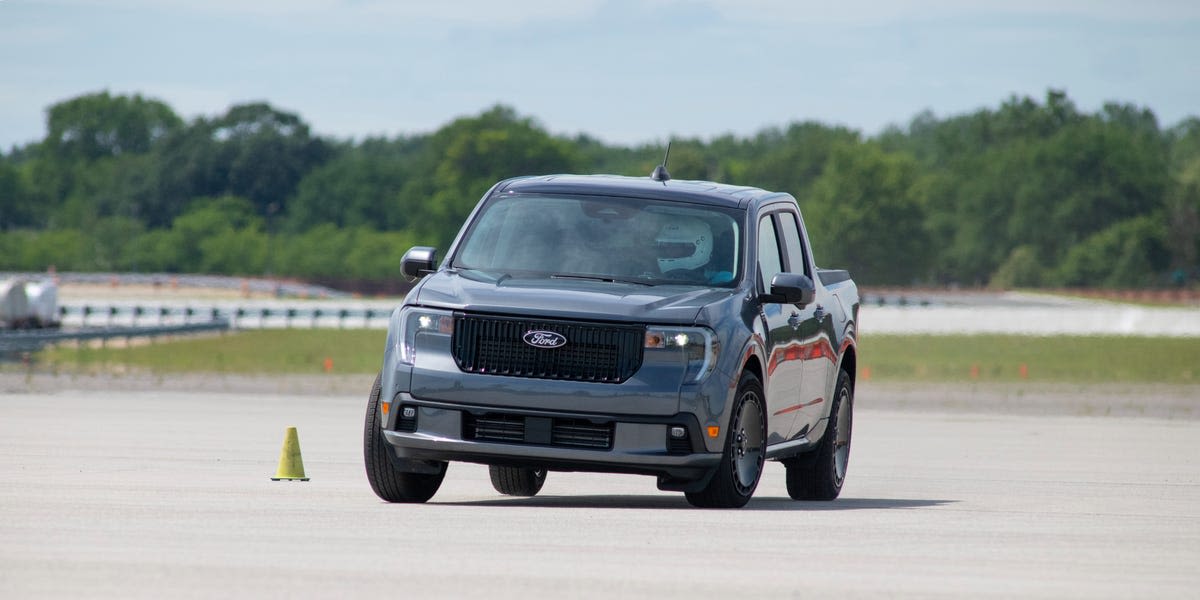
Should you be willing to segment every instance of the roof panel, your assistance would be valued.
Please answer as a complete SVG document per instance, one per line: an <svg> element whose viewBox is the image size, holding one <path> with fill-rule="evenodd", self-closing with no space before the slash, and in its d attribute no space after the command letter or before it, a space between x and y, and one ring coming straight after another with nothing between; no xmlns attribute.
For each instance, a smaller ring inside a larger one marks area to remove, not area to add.
<svg viewBox="0 0 1200 600"><path fill-rule="evenodd" d="M677 200L733 207L745 207L749 202L778 195L773 192L751 187L737 186L704 181L674 180L659 182L646 177L634 177L610 175L550 175L510 179L498 186L497 190L528 193L579 193L670 200Z"/></svg>

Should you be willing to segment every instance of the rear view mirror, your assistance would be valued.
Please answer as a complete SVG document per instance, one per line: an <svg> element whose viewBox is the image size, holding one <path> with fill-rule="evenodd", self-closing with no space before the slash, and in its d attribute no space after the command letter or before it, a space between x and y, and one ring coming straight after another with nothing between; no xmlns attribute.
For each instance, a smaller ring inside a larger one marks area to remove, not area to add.
<svg viewBox="0 0 1200 600"><path fill-rule="evenodd" d="M807 275L790 273L778 273L772 278L769 296L765 300L770 302L805 305L812 303L815 295L815 284Z"/></svg>
<svg viewBox="0 0 1200 600"><path fill-rule="evenodd" d="M403 274L410 279L417 279L435 270L436 254L436 249L432 247L413 247L405 253L402 259L401 269Z"/></svg>

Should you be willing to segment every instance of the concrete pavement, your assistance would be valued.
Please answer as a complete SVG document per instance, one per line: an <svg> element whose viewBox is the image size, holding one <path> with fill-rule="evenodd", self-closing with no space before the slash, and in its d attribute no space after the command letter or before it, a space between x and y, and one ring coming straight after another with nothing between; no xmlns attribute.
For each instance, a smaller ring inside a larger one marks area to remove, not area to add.
<svg viewBox="0 0 1200 600"><path fill-rule="evenodd" d="M657 492L652 478L552 472L542 493L534 499L508 499L492 491L485 466L452 464L442 489L427 506L388 505L377 500L366 483L361 460L361 426L366 394L333 396L139 390L0 394L0 598L383 597L433 598L816 597L1194 597L1200 579L1200 419L989 414L962 408L900 410L895 403L860 398L848 481L841 499L831 503L797 503L787 499L781 466L771 463L754 499L743 511L692 510L680 495ZM286 425L297 425L309 483L271 481Z"/></svg>

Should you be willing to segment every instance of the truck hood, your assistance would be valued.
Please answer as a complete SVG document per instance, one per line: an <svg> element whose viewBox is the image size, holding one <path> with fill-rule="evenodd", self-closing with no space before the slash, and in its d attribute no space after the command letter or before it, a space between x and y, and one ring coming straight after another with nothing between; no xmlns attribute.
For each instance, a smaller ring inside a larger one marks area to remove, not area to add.
<svg viewBox="0 0 1200 600"><path fill-rule="evenodd" d="M501 277L497 279L484 272L443 270L426 277L416 291L416 298L408 302L423 306L475 312L595 320L609 320L672 324L693 324L703 306L730 297L737 290L680 285L643 286L638 284L584 280L517 277Z"/></svg>

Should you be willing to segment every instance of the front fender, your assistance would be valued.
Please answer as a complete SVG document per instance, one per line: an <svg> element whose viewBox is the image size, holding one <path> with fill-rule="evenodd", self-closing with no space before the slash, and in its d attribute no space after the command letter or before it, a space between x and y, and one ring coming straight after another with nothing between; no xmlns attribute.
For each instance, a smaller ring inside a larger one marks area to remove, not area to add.
<svg viewBox="0 0 1200 600"><path fill-rule="evenodd" d="M381 404L386 403L390 404L398 392L408 392L411 385L411 377L412 367L400 361L400 340L401 306L394 309L390 316L381 371ZM385 420L385 426L389 429L394 427L395 412L391 410Z"/></svg>
<svg viewBox="0 0 1200 600"><path fill-rule="evenodd" d="M704 391L703 398L707 400L707 412L709 417L701 426L716 425L720 427L720 435L715 438L704 437L706 449L711 452L721 452L724 446L724 441L730 420L730 412L736 398L737 387L746 364L753 358L758 360L760 366L765 364L762 337L757 334L746 334L739 346L741 352L723 352L724 356L718 368L702 386Z"/></svg>

